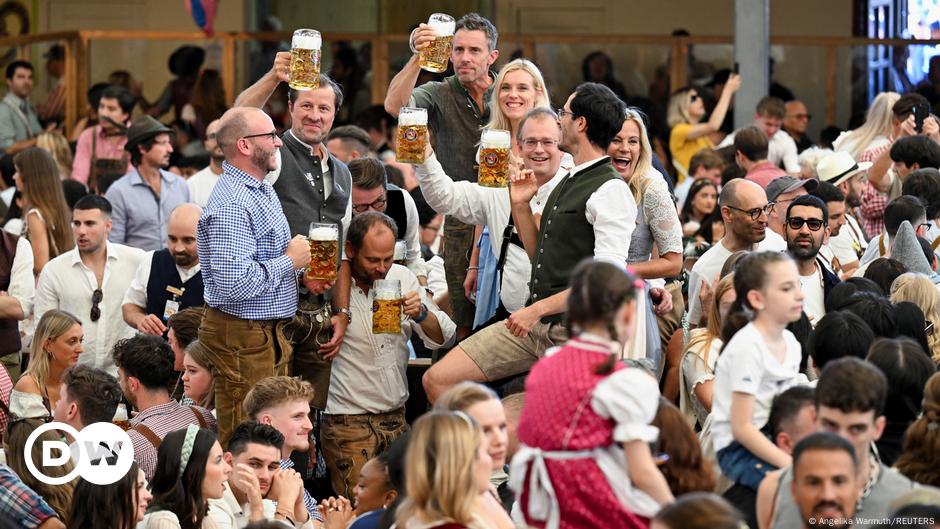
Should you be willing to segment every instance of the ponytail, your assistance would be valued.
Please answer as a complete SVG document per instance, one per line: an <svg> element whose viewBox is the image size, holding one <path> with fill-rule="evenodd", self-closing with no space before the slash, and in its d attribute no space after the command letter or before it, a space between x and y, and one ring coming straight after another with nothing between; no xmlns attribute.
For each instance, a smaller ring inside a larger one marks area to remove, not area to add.
<svg viewBox="0 0 940 529"><path fill-rule="evenodd" d="M734 266L734 286L736 294L736 299L730 308L724 325L722 329L723 350L735 334L752 320L755 315L755 311L748 300L748 293L753 290L759 290L765 287L769 275L768 270L770 265L791 259L786 253L763 251L765 252L752 252L740 258Z"/></svg>

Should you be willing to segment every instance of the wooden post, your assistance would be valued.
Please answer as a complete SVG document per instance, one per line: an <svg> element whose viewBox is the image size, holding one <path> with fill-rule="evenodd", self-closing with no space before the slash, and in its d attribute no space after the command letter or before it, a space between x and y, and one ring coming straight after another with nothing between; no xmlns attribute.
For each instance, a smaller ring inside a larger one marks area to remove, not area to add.
<svg viewBox="0 0 940 529"><path fill-rule="evenodd" d="M837 90L836 76L837 60L837 47L829 43L826 47L826 125L834 125L836 121L836 116L837 110L836 106Z"/></svg>
<svg viewBox="0 0 940 529"><path fill-rule="evenodd" d="M79 38L70 38L65 41L65 74L64 72L66 90L65 99L65 121L64 126L66 137L70 135L77 120L80 110L79 89L78 91Z"/></svg>
<svg viewBox="0 0 940 529"><path fill-rule="evenodd" d="M386 34L381 34L370 40L371 44L372 81L371 92L373 104L383 105L389 82L389 64L388 41Z"/></svg>
<svg viewBox="0 0 940 529"><path fill-rule="evenodd" d="M231 34L222 36L223 45L221 63L222 61L222 75L223 87L225 92L226 104L231 107L236 97L236 83L235 77L236 73L235 40Z"/></svg>

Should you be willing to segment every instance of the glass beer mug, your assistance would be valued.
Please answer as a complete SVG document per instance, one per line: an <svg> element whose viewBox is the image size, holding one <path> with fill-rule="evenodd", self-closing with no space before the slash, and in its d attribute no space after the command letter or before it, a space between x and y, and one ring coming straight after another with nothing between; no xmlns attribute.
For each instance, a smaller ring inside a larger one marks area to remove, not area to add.
<svg viewBox="0 0 940 529"><path fill-rule="evenodd" d="M393 259L395 264L406 265L407 255L407 242L404 240L396 240L394 251L394 255Z"/></svg>
<svg viewBox="0 0 940 529"><path fill-rule="evenodd" d="M397 280L375 280L373 288L372 330L374 334L397 334L401 332L401 316L403 303L401 289L401 282Z"/></svg>
<svg viewBox="0 0 940 529"><path fill-rule="evenodd" d="M308 279L331 281L335 281L336 277L339 251L338 228L336 224L312 222L310 226L308 235L310 246L310 261L306 273Z"/></svg>
<svg viewBox="0 0 940 529"><path fill-rule="evenodd" d="M509 156L511 144L511 136L509 131L494 129L484 129L481 136L479 160L478 185L486 187L502 188L508 186L509 166Z"/></svg>
<svg viewBox="0 0 940 529"><path fill-rule="evenodd" d="M289 74L289 87L295 90L305 91L319 88L321 36L318 31L310 29L298 29L293 33Z"/></svg>
<svg viewBox="0 0 940 529"><path fill-rule="evenodd" d="M396 157L396 161L404 163L420 164L425 162L425 148L428 143L427 110L422 108L403 107L400 112L398 120L398 131Z"/></svg>
<svg viewBox="0 0 940 529"><path fill-rule="evenodd" d="M435 73L441 73L447 70L449 58L451 53L453 38L455 31L455 19L447 14L435 13L430 16L427 24L435 33L435 37L431 44L420 53L419 64L422 69Z"/></svg>

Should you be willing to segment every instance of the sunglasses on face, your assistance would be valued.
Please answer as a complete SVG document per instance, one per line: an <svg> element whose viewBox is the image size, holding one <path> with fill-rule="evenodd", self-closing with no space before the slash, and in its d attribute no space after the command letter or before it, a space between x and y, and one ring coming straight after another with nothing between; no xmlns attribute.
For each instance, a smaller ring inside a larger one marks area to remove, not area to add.
<svg viewBox="0 0 940 529"><path fill-rule="evenodd" d="M100 288L93 291L92 301L92 305L90 313L90 318L92 322L96 322L100 319L101 313L99 305L103 298L103 293Z"/></svg>
<svg viewBox="0 0 940 529"><path fill-rule="evenodd" d="M813 232L819 231L825 224L822 219L804 219L800 217L791 217L787 219L787 226L793 230L800 230L805 225Z"/></svg>

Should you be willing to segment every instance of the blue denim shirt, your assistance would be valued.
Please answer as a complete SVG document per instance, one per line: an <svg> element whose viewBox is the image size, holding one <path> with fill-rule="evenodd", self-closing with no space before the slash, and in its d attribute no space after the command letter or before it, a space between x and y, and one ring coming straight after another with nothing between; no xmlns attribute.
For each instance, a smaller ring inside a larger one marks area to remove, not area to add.
<svg viewBox="0 0 940 529"><path fill-rule="evenodd" d="M113 225L109 237L109 241L151 251L162 249L167 245L167 226L170 214L176 207L190 201L189 189L185 180L174 174L161 169L161 183L160 196L156 195L135 169L122 177L109 187L105 197L110 202L113 209L112 217Z"/></svg>

